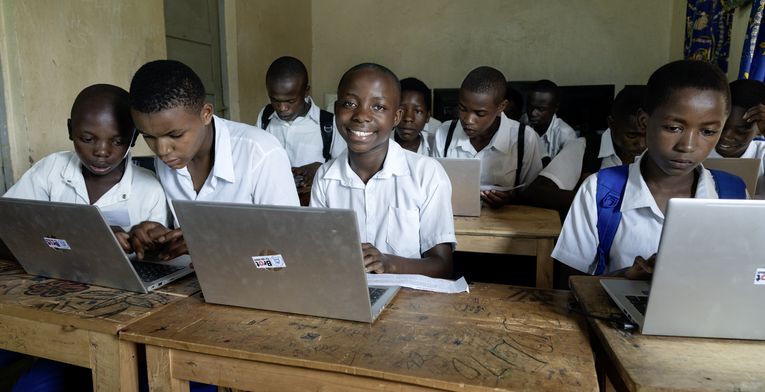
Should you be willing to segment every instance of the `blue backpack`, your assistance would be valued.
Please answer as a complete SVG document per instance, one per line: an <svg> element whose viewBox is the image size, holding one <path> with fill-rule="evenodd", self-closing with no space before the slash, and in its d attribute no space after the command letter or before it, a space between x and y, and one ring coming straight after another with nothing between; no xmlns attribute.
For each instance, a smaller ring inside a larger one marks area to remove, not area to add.
<svg viewBox="0 0 765 392"><path fill-rule="evenodd" d="M598 245L596 255L597 263L593 275L600 275L604 273L609 262L609 254L611 246L621 219L621 204L627 182L629 169L629 165L623 165L608 168L598 171L596 196L597 212ZM714 178L717 194L720 199L746 199L746 185L740 177L718 170L709 170Z"/></svg>

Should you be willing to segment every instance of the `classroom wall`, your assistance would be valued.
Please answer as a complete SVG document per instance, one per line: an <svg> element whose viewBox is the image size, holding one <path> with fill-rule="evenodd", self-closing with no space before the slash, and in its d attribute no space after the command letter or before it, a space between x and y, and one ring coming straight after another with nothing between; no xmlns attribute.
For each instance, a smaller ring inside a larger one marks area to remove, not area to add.
<svg viewBox="0 0 765 392"><path fill-rule="evenodd" d="M236 40L238 63L240 121L252 124L256 124L258 112L269 101L265 86L265 75L268 67L273 60L284 55L294 56L304 62L310 73L312 60L312 29L311 0L260 0L256 1L240 0L236 2Z"/></svg>
<svg viewBox="0 0 765 392"><path fill-rule="evenodd" d="M165 57L163 0L128 0L112 1L90 0L24 0L0 2L1 39L0 46L11 159L14 179L18 179L33 163L51 152L71 149L72 145L67 136L66 123L73 99L84 86L96 83L110 83L128 89L131 77L138 67L147 61ZM135 155L148 154L149 150L141 140Z"/></svg>

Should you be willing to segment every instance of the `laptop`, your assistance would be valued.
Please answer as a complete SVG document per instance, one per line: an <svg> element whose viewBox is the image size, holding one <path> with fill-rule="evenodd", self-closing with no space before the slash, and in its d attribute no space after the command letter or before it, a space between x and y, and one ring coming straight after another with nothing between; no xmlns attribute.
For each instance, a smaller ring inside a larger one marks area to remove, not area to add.
<svg viewBox="0 0 765 392"><path fill-rule="evenodd" d="M205 300L212 303L364 322L373 322L398 291L399 287L368 287L365 272L355 212L351 210L329 209L186 201L175 200L173 204L189 250Z"/></svg>
<svg viewBox="0 0 765 392"><path fill-rule="evenodd" d="M443 167L450 179L452 186L452 203L453 215L458 216L465 216L476 217L480 216L481 203L480 194L480 177L481 163L480 159L472 158L435 158Z"/></svg>
<svg viewBox="0 0 765 392"><path fill-rule="evenodd" d="M755 195L760 168L761 160L756 158L708 158L703 162L703 166L708 169L712 169L724 171L735 175L744 180L748 194L752 197Z"/></svg>
<svg viewBox="0 0 765 392"><path fill-rule="evenodd" d="M168 261L132 261L122 249L97 206L54 202L0 198L0 236L26 272L30 274L85 283L143 293L159 288L192 272L188 255Z"/></svg>
<svg viewBox="0 0 765 392"><path fill-rule="evenodd" d="M765 298L765 239L765 201L749 200L687 199L676 198L669 201L653 275L652 282L606 279L601 280L601 285L628 317L640 327L643 334L656 335L765 340L765 312L761 311Z"/></svg>

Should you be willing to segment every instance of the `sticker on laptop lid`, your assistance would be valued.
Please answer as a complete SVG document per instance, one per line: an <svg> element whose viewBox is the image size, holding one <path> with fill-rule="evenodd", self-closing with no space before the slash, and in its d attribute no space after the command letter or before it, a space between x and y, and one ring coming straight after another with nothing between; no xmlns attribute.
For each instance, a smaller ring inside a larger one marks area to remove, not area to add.
<svg viewBox="0 0 765 392"><path fill-rule="evenodd" d="M62 250L71 250L70 246L69 245L66 240L48 237L43 237L45 242L47 246L53 249Z"/></svg>
<svg viewBox="0 0 765 392"><path fill-rule="evenodd" d="M281 254L276 254L274 255L252 256L253 262L258 269L283 268L287 267Z"/></svg>
<svg viewBox="0 0 765 392"><path fill-rule="evenodd" d="M757 268L756 271L754 280L754 284L757 285L765 285L765 268Z"/></svg>

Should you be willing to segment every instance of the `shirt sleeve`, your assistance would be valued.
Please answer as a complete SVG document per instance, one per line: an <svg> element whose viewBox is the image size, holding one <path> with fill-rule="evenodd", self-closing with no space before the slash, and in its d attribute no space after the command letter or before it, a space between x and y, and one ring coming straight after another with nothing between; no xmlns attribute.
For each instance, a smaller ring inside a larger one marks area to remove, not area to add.
<svg viewBox="0 0 765 392"><path fill-rule="evenodd" d="M544 176L552 181L562 190L573 191L580 179L582 168L582 161L586 145L586 141L582 138L573 141L565 146L545 168L540 172L540 176Z"/></svg>
<svg viewBox="0 0 765 392"><path fill-rule="evenodd" d="M530 185L543 168L542 162L542 158L539 145L540 141L538 136L534 130L530 127L526 127L524 134L524 152L522 172L520 173L521 177L521 183L524 184L524 187Z"/></svg>
<svg viewBox="0 0 765 392"><path fill-rule="evenodd" d="M282 148L273 148L269 151L267 151L260 164L253 174L257 179L254 183L253 195L252 200L253 204L295 206L300 205L291 169L290 163L285 150Z"/></svg>
<svg viewBox="0 0 765 392"><path fill-rule="evenodd" d="M49 201L51 196L48 178L52 169L47 163L53 157L47 157L39 161L28 170L22 176L2 197Z"/></svg>
<svg viewBox="0 0 765 392"><path fill-rule="evenodd" d="M434 144L431 144L432 152L432 157L443 157L443 150L445 142L446 134L448 132L448 128L452 121L457 121L452 119L451 121L447 121L441 124L441 126L435 131L434 136L432 140Z"/></svg>
<svg viewBox="0 0 765 392"><path fill-rule="evenodd" d="M263 129L262 125L262 121L261 121L263 113L265 109L265 105L259 112L256 119L255 126L258 128Z"/></svg>
<svg viewBox="0 0 765 392"><path fill-rule="evenodd" d="M453 251L456 246L456 238L454 228L454 221L452 212L451 197L452 192L451 183L444 169L436 162L427 157L431 175L427 175L422 179L426 198L420 209L420 253L422 254L439 244L444 243L450 244Z"/></svg>
<svg viewBox="0 0 765 392"><path fill-rule="evenodd" d="M552 253L552 257L569 266L582 272L591 273L590 268L595 258L598 243L596 198L597 180L597 175L593 174L586 179L576 194L563 226L560 236Z"/></svg>
<svg viewBox="0 0 765 392"><path fill-rule="evenodd" d="M327 169L331 163L329 162L324 164L318 169L313 182L311 192L311 196L309 204L310 207L321 208L328 208L328 204L326 198L326 180L323 179L325 173Z"/></svg>
<svg viewBox="0 0 765 392"><path fill-rule="evenodd" d="M333 122L333 133L331 146L330 151L331 158L335 158L341 154L348 147L345 141L337 128L336 123Z"/></svg>

